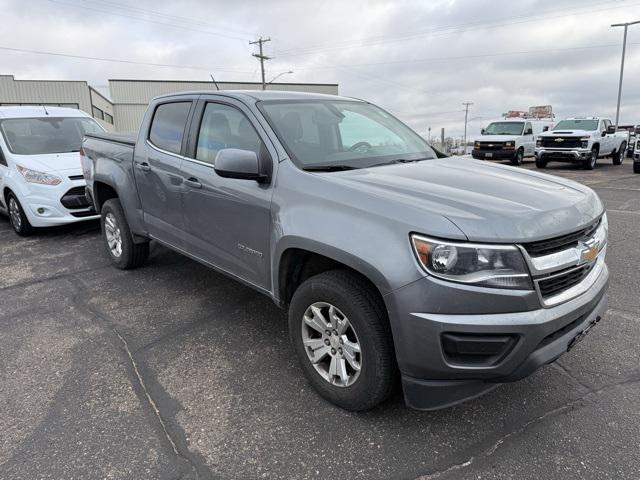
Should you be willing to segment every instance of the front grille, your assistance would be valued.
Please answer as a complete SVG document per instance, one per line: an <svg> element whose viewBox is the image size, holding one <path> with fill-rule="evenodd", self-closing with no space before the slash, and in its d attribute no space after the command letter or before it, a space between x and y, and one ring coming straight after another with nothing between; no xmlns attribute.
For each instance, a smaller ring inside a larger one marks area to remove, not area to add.
<svg viewBox="0 0 640 480"><path fill-rule="evenodd" d="M76 209L85 209L90 206L85 194L85 186L75 187L71 189L61 198L61 202L64 207L71 210Z"/></svg>
<svg viewBox="0 0 640 480"><path fill-rule="evenodd" d="M577 137L568 137L559 136L555 137L541 137L542 147L549 148L581 148L582 141ZM557 140L562 139L562 142Z"/></svg>
<svg viewBox="0 0 640 480"><path fill-rule="evenodd" d="M561 236L530 243L523 244L523 246L528 253L533 256L539 256L546 255L577 246L579 240L590 237L597 228L600 222L594 222L593 224L578 231Z"/></svg>
<svg viewBox="0 0 640 480"><path fill-rule="evenodd" d="M569 270L562 274L556 275L551 278L539 280L538 284L542 298L549 298L580 283L589 273L595 264L595 261L577 268Z"/></svg>
<svg viewBox="0 0 640 480"><path fill-rule="evenodd" d="M502 150L503 148L503 142L479 142L480 150L491 151L495 151Z"/></svg>

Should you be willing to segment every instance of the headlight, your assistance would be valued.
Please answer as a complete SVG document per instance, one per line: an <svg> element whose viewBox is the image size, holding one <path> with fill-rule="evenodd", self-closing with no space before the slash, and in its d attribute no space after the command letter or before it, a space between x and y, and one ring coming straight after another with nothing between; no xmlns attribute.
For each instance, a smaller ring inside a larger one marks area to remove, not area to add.
<svg viewBox="0 0 640 480"><path fill-rule="evenodd" d="M504 143L504 148L514 148L515 146L515 142L513 141L508 141Z"/></svg>
<svg viewBox="0 0 640 480"><path fill-rule="evenodd" d="M419 235L411 235L414 251L420 264L429 274L442 279L476 286L528 290L533 288L527 266L521 252L516 246L506 245L488 245L457 243L430 239Z"/></svg>
<svg viewBox="0 0 640 480"><path fill-rule="evenodd" d="M598 244L600 249L601 249L606 245L608 237L608 220L606 212L605 212L602 218L598 227L594 233L593 238Z"/></svg>
<svg viewBox="0 0 640 480"><path fill-rule="evenodd" d="M537 140L536 138L536 145L537 147L541 147L542 145L542 139L538 138Z"/></svg>
<svg viewBox="0 0 640 480"><path fill-rule="evenodd" d="M590 137L581 137L581 148L587 148L589 143Z"/></svg>
<svg viewBox="0 0 640 480"><path fill-rule="evenodd" d="M17 165L17 169L28 183L33 183L38 184L55 186L61 183L62 179L54 175L49 174L33 170Z"/></svg>
<svg viewBox="0 0 640 480"><path fill-rule="evenodd" d="M480 144L479 142L475 142L474 144L474 148L476 149L480 149Z"/></svg>

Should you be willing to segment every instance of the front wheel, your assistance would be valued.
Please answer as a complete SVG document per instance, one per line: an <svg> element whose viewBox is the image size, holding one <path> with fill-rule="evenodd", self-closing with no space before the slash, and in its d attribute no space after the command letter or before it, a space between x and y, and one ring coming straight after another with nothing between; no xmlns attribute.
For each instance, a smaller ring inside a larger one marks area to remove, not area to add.
<svg viewBox="0 0 640 480"><path fill-rule="evenodd" d="M518 166L522 165L524 158L524 153L522 149L519 149L515 154L511 161L512 165Z"/></svg>
<svg viewBox="0 0 640 480"><path fill-rule="evenodd" d="M112 261L117 268L124 269L132 269L141 266L147 258L149 253L149 242L135 243L127 222L121 205L118 199L110 199L105 202L101 210L101 224L103 236L108 253Z"/></svg>
<svg viewBox="0 0 640 480"><path fill-rule="evenodd" d="M9 192L7 197L8 211L10 224L17 235L25 237L34 233L34 229L30 223L21 204L13 192Z"/></svg>
<svg viewBox="0 0 640 480"><path fill-rule="evenodd" d="M337 270L319 274L308 279L300 285L293 296L289 310L289 334L305 376L320 395L341 408L353 411L360 411L372 408L389 397L397 383L397 371L390 327L385 308L377 293L360 277L347 271Z"/></svg>
<svg viewBox="0 0 640 480"><path fill-rule="evenodd" d="M535 163L537 168L541 169L545 169L547 166L547 161L536 157Z"/></svg>
<svg viewBox="0 0 640 480"><path fill-rule="evenodd" d="M592 170L594 169L598 159L599 151L598 147L593 147L590 157L586 160L583 161L583 165L584 169L588 170Z"/></svg>

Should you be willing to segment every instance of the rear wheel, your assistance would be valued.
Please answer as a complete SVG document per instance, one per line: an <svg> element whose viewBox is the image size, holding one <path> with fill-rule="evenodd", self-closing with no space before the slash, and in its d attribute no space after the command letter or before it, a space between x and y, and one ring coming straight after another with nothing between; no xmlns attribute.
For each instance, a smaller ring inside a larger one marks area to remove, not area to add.
<svg viewBox="0 0 640 480"><path fill-rule="evenodd" d="M19 235L25 237L34 233L34 229L30 223L19 201L13 192L9 192L7 196L7 204L10 224L15 232Z"/></svg>
<svg viewBox="0 0 640 480"><path fill-rule="evenodd" d="M310 278L301 284L293 296L289 311L289 329L290 337L306 378L321 396L344 409L358 411L370 409L388 398L396 385L397 371L391 333L385 307L376 292L361 278L347 271L337 270L323 273Z"/></svg>
<svg viewBox="0 0 640 480"><path fill-rule="evenodd" d="M597 162L599 151L598 147L593 147L589 159L583 161L583 167L587 170L592 170L594 169Z"/></svg>
<svg viewBox="0 0 640 480"><path fill-rule="evenodd" d="M524 153L522 149L519 149L515 154L511 161L512 164L518 166L522 165L524 157Z"/></svg>
<svg viewBox="0 0 640 480"><path fill-rule="evenodd" d="M627 147L626 143L623 143L620 148L620 149L613 153L612 157L612 161L613 165L622 165L627 148Z"/></svg>
<svg viewBox="0 0 640 480"><path fill-rule="evenodd" d="M143 243L135 243L127 222L121 205L118 199L110 199L104 203L101 212L101 226L106 247L110 257L115 266L121 269L132 269L141 266L147 258L149 253L149 245L148 241Z"/></svg>

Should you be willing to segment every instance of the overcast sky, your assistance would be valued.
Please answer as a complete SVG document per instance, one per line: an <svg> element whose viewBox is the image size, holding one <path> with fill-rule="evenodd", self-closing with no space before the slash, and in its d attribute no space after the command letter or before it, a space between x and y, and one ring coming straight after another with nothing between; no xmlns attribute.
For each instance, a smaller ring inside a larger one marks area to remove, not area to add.
<svg viewBox="0 0 640 480"><path fill-rule="evenodd" d="M469 135L474 136L485 123L512 109L526 109L531 105L552 104L558 117L573 115L605 115L614 118L623 29L609 27L613 23L640 20L640 0L493 0L295 1L135 0L0 0L0 74L12 74L18 79L56 79L87 80L91 85L104 86L109 78L209 80L209 71L220 81L259 81L258 61L250 55L255 49L247 43L261 35L273 39L264 48L274 59L267 62L267 81L282 71L293 70L283 81L339 83L340 94L367 99L393 112L425 136L429 126L434 136L444 126L448 135L461 135L464 121L463 101L471 101ZM640 123L640 24L629 29L620 123ZM119 63L12 51L5 48L22 49L159 64L180 65L186 68Z"/></svg>

